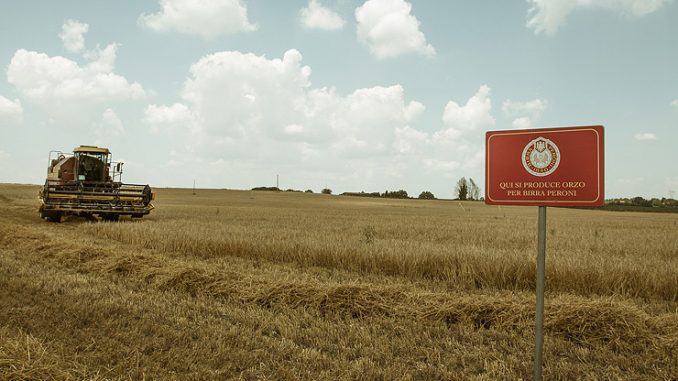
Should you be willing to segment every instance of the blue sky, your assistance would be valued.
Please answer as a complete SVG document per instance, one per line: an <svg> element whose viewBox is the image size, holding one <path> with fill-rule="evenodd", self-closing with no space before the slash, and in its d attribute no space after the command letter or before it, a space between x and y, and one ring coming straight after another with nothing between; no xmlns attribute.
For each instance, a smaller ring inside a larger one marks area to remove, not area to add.
<svg viewBox="0 0 678 381"><path fill-rule="evenodd" d="M278 174L281 188L345 191L377 191L404 189L414 196L427 189L439 197L451 197L458 178L471 176L483 187L484 132L488 130L603 124L606 128L606 197L669 197L669 191L678 191L678 53L678 4L670 0L548 0L508 1L300 0L296 1L230 0L150 0L146 1L36 1L4 2L0 7L0 154L0 182L43 183L48 151L67 150L84 143L110 147L116 159L125 161L125 182L149 182L152 186L205 187L245 189L274 184Z"/></svg>

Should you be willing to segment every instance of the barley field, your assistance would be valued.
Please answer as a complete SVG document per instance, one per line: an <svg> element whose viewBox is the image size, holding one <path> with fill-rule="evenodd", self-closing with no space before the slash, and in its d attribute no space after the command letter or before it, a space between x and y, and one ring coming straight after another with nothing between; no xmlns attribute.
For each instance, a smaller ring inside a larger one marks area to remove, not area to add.
<svg viewBox="0 0 678 381"><path fill-rule="evenodd" d="M125 219L118 222L90 222L72 217L57 225L37 218L38 186L0 185L0 379L6 380L439 380L476 380L531 379L534 336L536 231L537 207L490 207L477 202L372 199L315 194L214 190L156 189L156 210L142 220ZM617 212L548 208L547 233L544 378L551 380L678 380L678 214Z"/></svg>

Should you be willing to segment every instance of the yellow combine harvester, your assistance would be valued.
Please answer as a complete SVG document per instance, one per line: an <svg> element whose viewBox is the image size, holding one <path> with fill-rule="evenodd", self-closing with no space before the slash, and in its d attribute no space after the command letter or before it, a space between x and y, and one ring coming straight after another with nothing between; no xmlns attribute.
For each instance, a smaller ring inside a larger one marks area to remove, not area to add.
<svg viewBox="0 0 678 381"><path fill-rule="evenodd" d="M148 185L122 184L122 162L112 162L112 154L108 149L94 146L81 146L74 149L72 154L55 151L50 151L47 179L43 188L40 192L41 204L39 208L40 217L50 221L59 222L63 216L74 215L93 219L97 216L104 220L117 221L121 215L128 215L134 218L140 218L149 213L154 208L151 202L155 197Z"/></svg>

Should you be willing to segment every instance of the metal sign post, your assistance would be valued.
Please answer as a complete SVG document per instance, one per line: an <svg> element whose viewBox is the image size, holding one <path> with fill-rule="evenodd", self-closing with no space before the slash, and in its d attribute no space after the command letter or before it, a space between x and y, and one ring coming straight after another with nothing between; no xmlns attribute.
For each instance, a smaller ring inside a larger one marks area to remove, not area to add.
<svg viewBox="0 0 678 381"><path fill-rule="evenodd" d="M534 359L534 380L542 380L544 333L545 250L546 238L546 206L600 207L604 205L604 129L602 125L589 126L548 128L523 130L486 131L486 140L485 203L489 205L539 206L537 267L536 276L535 350Z"/></svg>
<svg viewBox="0 0 678 381"><path fill-rule="evenodd" d="M536 287L536 306L535 329L535 345L534 368L534 381L540 381L542 378L543 352L544 330L544 300L545 278L545 257L546 235L546 206L539 206L538 219L538 241L537 264Z"/></svg>

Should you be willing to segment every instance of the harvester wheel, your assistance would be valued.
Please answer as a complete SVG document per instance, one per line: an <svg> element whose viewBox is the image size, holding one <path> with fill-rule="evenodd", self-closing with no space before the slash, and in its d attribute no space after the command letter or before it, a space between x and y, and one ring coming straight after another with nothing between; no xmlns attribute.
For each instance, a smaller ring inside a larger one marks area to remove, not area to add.
<svg viewBox="0 0 678 381"><path fill-rule="evenodd" d="M110 214L106 214L102 215L102 220L105 221L110 221L112 222L119 221L119 214L111 213Z"/></svg>
<svg viewBox="0 0 678 381"><path fill-rule="evenodd" d="M96 217L91 213L81 213L80 216L85 218L89 220L91 222L96 222L98 221Z"/></svg>
<svg viewBox="0 0 678 381"><path fill-rule="evenodd" d="M47 221L51 222L60 223L61 221L61 214L59 213L43 213L42 215Z"/></svg>

